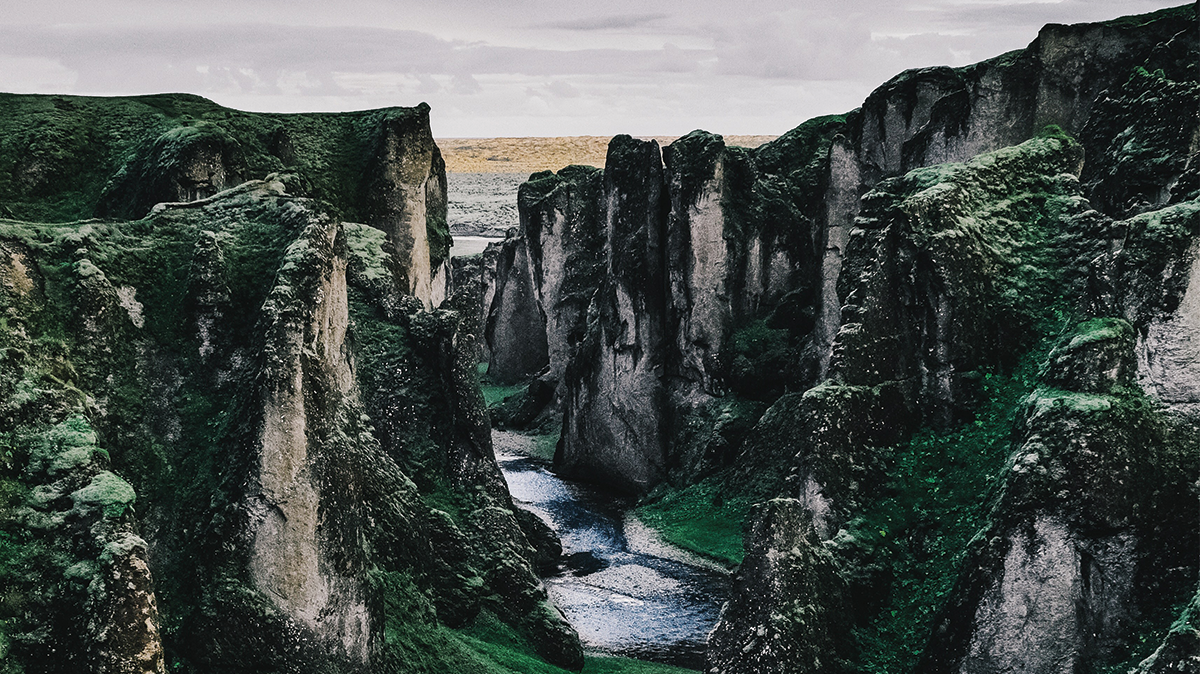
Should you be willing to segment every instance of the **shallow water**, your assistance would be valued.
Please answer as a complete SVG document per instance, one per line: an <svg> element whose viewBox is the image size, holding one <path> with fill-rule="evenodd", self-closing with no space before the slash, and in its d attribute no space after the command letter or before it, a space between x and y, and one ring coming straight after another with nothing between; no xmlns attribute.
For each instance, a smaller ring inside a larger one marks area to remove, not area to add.
<svg viewBox="0 0 1200 674"><path fill-rule="evenodd" d="M517 195L519 185L527 179L528 174L486 173L447 173L448 223L452 235L477 235L502 237L505 230L518 224Z"/></svg>
<svg viewBox="0 0 1200 674"><path fill-rule="evenodd" d="M503 241L503 238L478 236L454 235L450 254L453 257L464 257L481 253L490 243Z"/></svg>
<svg viewBox="0 0 1200 674"><path fill-rule="evenodd" d="M517 505L532 511L551 524L562 540L565 556L557 574L544 580L551 598L577 630L589 650L696 668L702 667L705 639L717 620L722 601L730 594L728 574L648 553L649 544L627 538L624 511L633 504L629 500L587 485L564 481L550 473L540 462L513 452L513 445L529 441L529 437L494 430L498 461Z"/></svg>

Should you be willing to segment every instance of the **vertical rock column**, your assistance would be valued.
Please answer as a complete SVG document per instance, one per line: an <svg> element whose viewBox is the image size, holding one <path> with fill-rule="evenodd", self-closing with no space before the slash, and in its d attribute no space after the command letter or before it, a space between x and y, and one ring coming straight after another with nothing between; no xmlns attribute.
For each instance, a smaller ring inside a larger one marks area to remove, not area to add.
<svg viewBox="0 0 1200 674"><path fill-rule="evenodd" d="M587 332L567 371L563 438L554 460L555 470L563 475L600 481L631 492L644 492L660 480L664 469L664 418L663 353L666 285L662 235L667 205L660 151L657 143L618 135L609 145L604 178L604 205L609 269L588 307Z"/></svg>
<svg viewBox="0 0 1200 674"><path fill-rule="evenodd" d="M376 178L367 189L370 217L369 224L385 232L388 236L386 250L392 255L392 271L397 291L417 297L428 308L432 305L434 294L432 288L435 271L431 259L431 243L428 231L431 222L436 230L440 221L443 227L446 220L445 176L444 163L429 130L429 106L423 105L398 115L390 115L382 121L374 161ZM437 296L444 297L444 289Z"/></svg>
<svg viewBox="0 0 1200 674"><path fill-rule="evenodd" d="M682 381L695 384L708 395L721 395L722 389L717 372L717 359L731 324L731 295L727 280L735 264L725 237L725 216L722 200L724 188L724 142L720 136L694 131L663 150L671 205L667 227L668 269L671 309L670 324L674 340L672 371Z"/></svg>
<svg viewBox="0 0 1200 674"><path fill-rule="evenodd" d="M249 571L255 585L291 618L309 628L336 651L358 662L367 660L371 626L362 583L347 563L335 564L328 539L339 534L351 539L324 510L329 495L323 492L319 464L330 461L321 451L333 445L326 436L326 417L346 399L357 395L346 343L348 320L344 239L337 224L315 217L302 236L289 247L272 293L264 304L268 322L264 376L266 380L257 471L259 493L251 499ZM354 558L354 550L337 552L348 560Z"/></svg>

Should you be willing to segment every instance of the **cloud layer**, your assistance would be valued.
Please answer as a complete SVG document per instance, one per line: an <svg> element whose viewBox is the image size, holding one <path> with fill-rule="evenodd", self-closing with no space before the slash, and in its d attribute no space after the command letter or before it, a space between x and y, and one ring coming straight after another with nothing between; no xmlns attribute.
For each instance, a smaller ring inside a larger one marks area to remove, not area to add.
<svg viewBox="0 0 1200 674"><path fill-rule="evenodd" d="M202 7L158 0L113 0L76 4L7 0L12 6L0 24L0 90L106 95L188 90L245 109L288 111L349 109L429 102L434 108L435 133L442 136L602 134L678 134L700 126L724 133L780 133L814 115L846 111L858 105L871 88L902 69L937 64L962 65L1026 45L1044 23L1093 21L1170 6L1160 0L1073 0L1030 2L953 0L895 3L872 0L753 0L738 4L701 0L684 6L675 0L618 0L611 2L513 0L501 6L488 0L450 0L418 6L380 0L313 2L211 0Z"/></svg>

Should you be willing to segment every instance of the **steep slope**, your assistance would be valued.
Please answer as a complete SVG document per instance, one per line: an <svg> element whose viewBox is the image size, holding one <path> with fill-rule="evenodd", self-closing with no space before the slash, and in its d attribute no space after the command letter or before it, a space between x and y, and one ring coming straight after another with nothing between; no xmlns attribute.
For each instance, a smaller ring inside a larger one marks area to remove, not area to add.
<svg viewBox="0 0 1200 674"><path fill-rule="evenodd" d="M1170 614L1195 594L1199 524L1190 492L1197 461L1190 284L1194 256L1200 121L1197 17L1195 4L1098 24L1045 27L1030 47L973 66L907 71L878 88L858 111L811 121L755 151L725 147L720 138L697 131L663 149L661 166L632 138L613 139L601 194L553 215L567 232L577 212L600 226L603 246L589 248L588 268L601 270L590 290L585 326L565 345L564 430L554 464L565 474L656 497L644 513L677 540L730 562L742 559L696 529L746 518L754 502L788 498L753 516L735 596L710 644L710 667L725 672L826 671L836 660L867 671L1084 671L1135 665L1170 624ZM522 278L525 327L547 336L546 347L512 380L562 358L561 336L545 330L558 311L552 257L571 243L543 250L524 228L508 243L542 265L498 276L493 315L510 310L506 278ZM1148 667L1187 666L1188 612ZM839 589L811 590L832 564ZM812 617L847 613L853 618L836 626ZM819 664L805 642L830 644ZM634 273L638 291L616 292ZM580 326L577 300L565 322ZM761 642L763 635L779 635L779 649ZM813 535L833 561L814 550Z"/></svg>
<svg viewBox="0 0 1200 674"><path fill-rule="evenodd" d="M336 205L291 194L311 183L305 175L270 175L189 203L162 203L138 219L59 223L0 222L3 323L3 508L0 571L6 596L0 630L5 671L299 671L314 672L489 670L497 667L450 628L498 619L547 661L577 670L583 663L578 637L546 599L527 541L491 451L487 416L475 377L473 342L454 311L428 311L399 274L418 246L395 232L425 229L438 198L436 157L423 108L376 114L387 148L377 181L391 230L344 222Z"/></svg>

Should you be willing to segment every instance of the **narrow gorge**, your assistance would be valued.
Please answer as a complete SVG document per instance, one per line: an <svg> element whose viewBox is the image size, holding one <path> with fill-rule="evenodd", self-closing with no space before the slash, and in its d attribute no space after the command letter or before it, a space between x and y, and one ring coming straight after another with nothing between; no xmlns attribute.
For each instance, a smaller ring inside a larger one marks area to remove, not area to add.
<svg viewBox="0 0 1200 674"><path fill-rule="evenodd" d="M621 135L611 139L605 164L533 173L504 208L520 221L496 243L492 226L452 231L452 182L425 105L347 113L242 113L187 94L107 98L0 93L0 673L395 672L733 674L858 672L1146 674L1200 670L1200 4L1144 15L1043 29L1027 48L966 67L907 70L881 85L853 112L812 119L754 149L699 130L666 144Z"/></svg>

